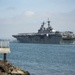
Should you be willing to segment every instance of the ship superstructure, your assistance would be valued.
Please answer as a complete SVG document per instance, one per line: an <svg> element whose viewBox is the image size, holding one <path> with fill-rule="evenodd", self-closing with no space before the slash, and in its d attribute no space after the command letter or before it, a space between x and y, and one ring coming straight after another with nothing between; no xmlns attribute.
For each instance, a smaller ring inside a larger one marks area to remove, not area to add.
<svg viewBox="0 0 75 75"><path fill-rule="evenodd" d="M53 28L51 27L49 19L48 18L47 24L48 22L48 27L46 28L44 27L45 23L46 22L43 22L40 28L37 33L20 33L17 35L13 35L13 37L15 37L19 42L26 43L37 43L50 44L54 44L67 43L73 43L75 40L75 34L74 36L73 32L67 31L69 32L61 32L53 30Z"/></svg>

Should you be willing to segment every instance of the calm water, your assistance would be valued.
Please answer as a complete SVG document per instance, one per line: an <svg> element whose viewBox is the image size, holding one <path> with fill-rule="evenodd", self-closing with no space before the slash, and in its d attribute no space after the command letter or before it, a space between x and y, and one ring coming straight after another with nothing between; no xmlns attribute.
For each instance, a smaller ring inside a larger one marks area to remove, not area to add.
<svg viewBox="0 0 75 75"><path fill-rule="evenodd" d="M12 54L8 54L7 59L8 57L8 61L12 62L13 64L24 69L24 70L29 71L31 75L75 75L75 45L62 45L46 44L33 44L17 43L10 43L11 53Z"/></svg>

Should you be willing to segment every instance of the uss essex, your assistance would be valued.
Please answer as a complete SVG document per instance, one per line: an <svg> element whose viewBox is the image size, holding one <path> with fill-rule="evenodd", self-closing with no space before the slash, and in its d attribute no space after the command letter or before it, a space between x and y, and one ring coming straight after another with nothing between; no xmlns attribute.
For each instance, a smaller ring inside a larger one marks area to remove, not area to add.
<svg viewBox="0 0 75 75"><path fill-rule="evenodd" d="M48 22L48 27L46 28L44 27L45 23L43 22L40 28L37 33L20 33L16 35L11 35L14 37L20 42L25 43L36 43L49 44L55 44L68 43L68 44L73 43L75 42L75 34L73 32L69 31L62 32L53 30L53 28L51 27L49 19L48 18L47 24Z"/></svg>

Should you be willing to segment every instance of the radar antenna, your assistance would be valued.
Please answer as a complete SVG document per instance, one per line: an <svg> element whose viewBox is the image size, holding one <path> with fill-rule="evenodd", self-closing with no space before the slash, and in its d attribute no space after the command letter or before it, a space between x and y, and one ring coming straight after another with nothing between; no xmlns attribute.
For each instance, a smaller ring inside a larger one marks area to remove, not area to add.
<svg viewBox="0 0 75 75"><path fill-rule="evenodd" d="M43 21L42 25L45 25L45 22Z"/></svg>
<svg viewBox="0 0 75 75"><path fill-rule="evenodd" d="M44 20L41 26L43 28L45 24Z"/></svg>

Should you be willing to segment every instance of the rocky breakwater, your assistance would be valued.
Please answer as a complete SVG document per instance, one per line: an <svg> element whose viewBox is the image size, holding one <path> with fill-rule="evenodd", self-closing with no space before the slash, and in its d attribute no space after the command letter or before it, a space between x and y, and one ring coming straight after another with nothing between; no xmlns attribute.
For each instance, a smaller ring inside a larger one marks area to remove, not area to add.
<svg viewBox="0 0 75 75"><path fill-rule="evenodd" d="M20 68L15 66L9 62L8 61L0 60L0 75L29 75L31 74L27 71L25 71Z"/></svg>
<svg viewBox="0 0 75 75"><path fill-rule="evenodd" d="M6 57L8 53L12 52L10 51L9 42L8 40L0 40L0 54L3 54L3 60L0 60L0 75L29 75L31 74L27 71L22 70L22 69L15 66L9 62L8 62Z"/></svg>

